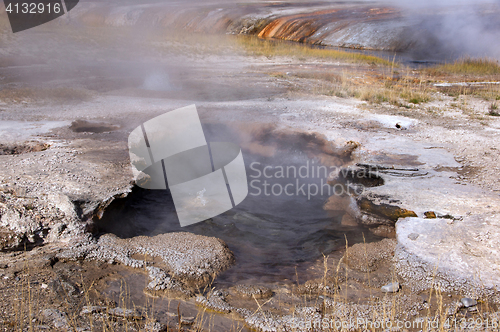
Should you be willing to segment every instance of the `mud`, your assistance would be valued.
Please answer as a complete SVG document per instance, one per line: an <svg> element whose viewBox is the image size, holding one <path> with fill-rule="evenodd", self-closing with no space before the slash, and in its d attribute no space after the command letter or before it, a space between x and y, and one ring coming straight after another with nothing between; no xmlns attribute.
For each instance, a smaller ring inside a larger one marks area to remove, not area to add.
<svg viewBox="0 0 500 332"><path fill-rule="evenodd" d="M82 132L99 133L103 133L113 131L119 129L119 126L113 125L114 124L100 123L95 123L83 120L77 120L73 122L69 128L71 130L78 133Z"/></svg>
<svg viewBox="0 0 500 332"><path fill-rule="evenodd" d="M146 330L150 326L156 326L159 331L170 329L180 330L215 329L224 330L232 325L239 330L248 331L241 323L209 313L205 313L197 308L194 301L183 301L147 295L141 291L148 285L147 273L143 270L132 269L120 264L108 264L93 260L80 260L76 261L56 258L61 252L61 246L48 245L25 252L16 252L2 255L0 259L0 288L4 297L26 297L27 301L2 301L0 308L1 315L0 322L3 329L12 330L31 328L36 331L51 330L72 330L111 329L115 331Z"/></svg>
<svg viewBox="0 0 500 332"><path fill-rule="evenodd" d="M393 257L396 244L396 241L391 239L384 239L379 242L366 244L356 244L350 247L347 259L347 264L354 269L363 272L371 272L377 269L380 262L381 261L389 259Z"/></svg>

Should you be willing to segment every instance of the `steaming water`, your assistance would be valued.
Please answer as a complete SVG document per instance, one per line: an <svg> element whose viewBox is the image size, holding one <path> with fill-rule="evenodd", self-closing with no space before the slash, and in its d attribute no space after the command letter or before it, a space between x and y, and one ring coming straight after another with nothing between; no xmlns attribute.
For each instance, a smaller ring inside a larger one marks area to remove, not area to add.
<svg viewBox="0 0 500 332"><path fill-rule="evenodd" d="M177 91L182 89L171 84L168 74L163 72L159 73L155 73L151 74L146 77L142 86L143 89L153 91Z"/></svg>
<svg viewBox="0 0 500 332"><path fill-rule="evenodd" d="M219 281L224 282L233 282L245 280L255 280L269 282L291 280L295 279L296 271L304 271L309 264L338 249L345 247L346 236L350 244L363 241L363 232L369 241L375 240L365 228L341 226L340 222L344 212L340 206L338 211L328 212L324 210L323 206L329 195L325 192L308 198L301 192L297 195L297 180L307 190L307 184L315 184L319 187L326 182L326 178L312 173L312 169L320 165L318 161L312 160L302 152L291 148L278 151L273 157L262 157L243 151L249 181L262 181L253 183L245 200L235 208L223 214L206 221L183 228L179 225L172 198L168 190L158 191L148 191L137 188L127 199L117 201L109 207L100 223L101 231L111 232L121 237L129 237L141 235L151 236L167 232L184 231L207 236L213 236L224 240L236 255L236 265L226 272ZM305 171L307 166L310 172L307 179L289 172L289 178L284 178L257 176L266 166L272 171L266 174L271 175L282 166L302 168L302 175L306 175ZM278 188L290 184L288 192L294 195L274 195L268 187L268 195L264 194L263 180L276 187L275 194L279 194ZM256 187L263 191L259 195Z"/></svg>

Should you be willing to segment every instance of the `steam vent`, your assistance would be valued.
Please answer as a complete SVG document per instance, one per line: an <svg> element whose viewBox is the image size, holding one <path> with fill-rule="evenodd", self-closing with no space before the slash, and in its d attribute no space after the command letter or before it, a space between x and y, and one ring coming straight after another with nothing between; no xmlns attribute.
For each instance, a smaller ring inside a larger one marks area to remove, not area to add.
<svg viewBox="0 0 500 332"><path fill-rule="evenodd" d="M17 2L4 0L0 14L0 290L0 331L366 331L447 331L468 328L475 331L497 331L500 323L500 52L500 2L491 0L449 2L373 1L202 1L130 0Z"/></svg>

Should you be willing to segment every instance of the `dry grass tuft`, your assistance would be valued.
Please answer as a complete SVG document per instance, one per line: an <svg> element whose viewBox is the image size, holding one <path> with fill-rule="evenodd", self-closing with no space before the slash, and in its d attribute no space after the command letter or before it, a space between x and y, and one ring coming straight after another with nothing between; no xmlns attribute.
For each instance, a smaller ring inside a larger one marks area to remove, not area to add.
<svg viewBox="0 0 500 332"><path fill-rule="evenodd" d="M498 104L495 102L494 102L490 105L488 115L493 116L500 116L500 113L498 113Z"/></svg>
<svg viewBox="0 0 500 332"><path fill-rule="evenodd" d="M344 98L357 98L372 104L377 104L388 103L396 106L409 108L414 105L426 103L432 100L431 90L426 85L418 85L407 82L407 80L403 80L397 84L383 84L383 82L376 84L355 84L345 79L341 84L334 85L329 89L322 92L322 94Z"/></svg>
<svg viewBox="0 0 500 332"><path fill-rule="evenodd" d="M267 40L252 36L238 36L237 41L249 54L253 55L270 57L281 56L288 56L302 58L317 58L322 59L337 60L355 63L365 63L375 65L380 65L389 66L394 65L390 61L374 56L359 53L336 50L328 49L314 48L309 45L279 40Z"/></svg>
<svg viewBox="0 0 500 332"><path fill-rule="evenodd" d="M496 75L500 74L500 64L497 60L486 58L464 58L451 63L437 66L432 68L428 70L430 74L436 75L443 74L473 75Z"/></svg>

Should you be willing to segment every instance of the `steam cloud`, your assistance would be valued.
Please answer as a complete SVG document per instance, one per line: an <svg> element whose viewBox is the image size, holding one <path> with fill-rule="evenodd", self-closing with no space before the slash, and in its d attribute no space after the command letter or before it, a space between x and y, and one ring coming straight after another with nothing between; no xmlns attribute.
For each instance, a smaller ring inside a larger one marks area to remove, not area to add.
<svg viewBox="0 0 500 332"><path fill-rule="evenodd" d="M500 59L500 23L498 19L500 11L500 1L496 0L441 0L437 1L433 0L412 1L408 0L399 1L395 0L390 4L402 8L409 20L415 20L415 30L411 39L415 41L413 47L414 56L418 58L431 58L449 60L467 56L474 57L486 57Z"/></svg>

